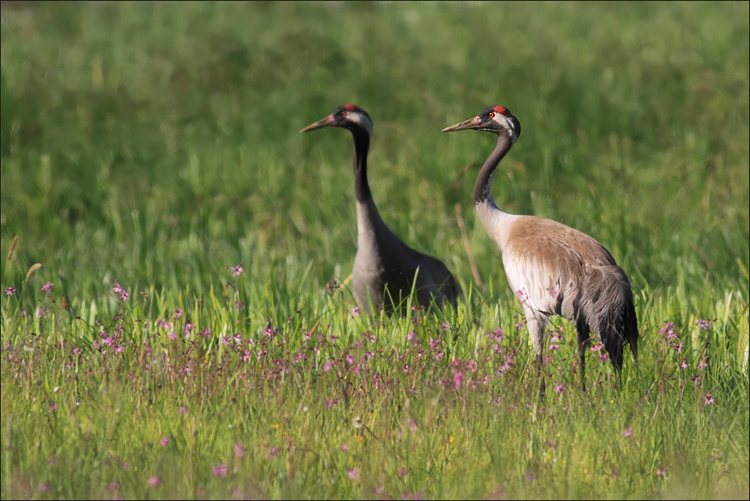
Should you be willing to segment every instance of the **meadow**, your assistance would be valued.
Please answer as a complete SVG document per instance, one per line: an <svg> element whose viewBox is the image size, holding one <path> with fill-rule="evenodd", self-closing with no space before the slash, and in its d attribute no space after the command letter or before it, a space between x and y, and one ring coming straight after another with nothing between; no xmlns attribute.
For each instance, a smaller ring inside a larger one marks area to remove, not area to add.
<svg viewBox="0 0 750 501"><path fill-rule="evenodd" d="M352 2L190 3L2 3L0 168L1 409L0 493L3 499L196 498L498 499L509 498L744 498L750 497L750 386L748 378L750 231L750 14L747 2L623 3ZM627 351L621 385L598 344L588 353L586 394L578 390L574 328L558 317L550 327L545 363L548 393L541 402L522 307L506 283L499 252L475 217L472 196L477 170L495 145L487 133L440 134L440 130L496 104L507 106L522 124L522 135L495 175L494 198L507 212L550 217L591 235L605 245L630 277L641 334L637 369ZM298 131L348 101L366 109L375 122L368 167L373 196L387 225L408 244L443 260L465 290L458 311L429 312L414 305L405 316L359 315L349 285L357 238L349 133L333 129L302 135Z"/></svg>

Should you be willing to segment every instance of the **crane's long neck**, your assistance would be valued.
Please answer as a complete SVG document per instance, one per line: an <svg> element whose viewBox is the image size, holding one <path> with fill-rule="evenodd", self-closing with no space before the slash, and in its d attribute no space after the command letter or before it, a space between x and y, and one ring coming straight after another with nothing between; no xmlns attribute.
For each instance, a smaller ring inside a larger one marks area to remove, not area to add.
<svg viewBox="0 0 750 501"><path fill-rule="evenodd" d="M370 189L367 176L367 157L369 148L370 138L369 134L365 131L357 128L351 130L354 140L354 157L353 161L354 167L355 184L356 198L359 203L366 203L372 199L372 195Z"/></svg>
<svg viewBox="0 0 750 501"><path fill-rule="evenodd" d="M497 209L497 206L494 201L491 191L494 174L500 162L508 152L512 146L513 142L508 134L502 133L498 136L498 144L482 166L475 185L474 198L475 205L488 204Z"/></svg>
<svg viewBox="0 0 750 501"><path fill-rule="evenodd" d="M358 228L358 257L361 253L364 262L378 263L380 259L380 254L386 248L394 248L393 236L383 221L372 197L367 176L367 156L369 147L370 137L367 132L358 128L351 129L354 139L354 170Z"/></svg>
<svg viewBox="0 0 750 501"><path fill-rule="evenodd" d="M501 133L495 148L482 167L478 176L474 193L475 210L480 221L492 240L494 240L503 253L507 245L512 226L521 216L509 214L500 209L495 203L491 191L493 178L498 165L513 145L513 141L509 135Z"/></svg>

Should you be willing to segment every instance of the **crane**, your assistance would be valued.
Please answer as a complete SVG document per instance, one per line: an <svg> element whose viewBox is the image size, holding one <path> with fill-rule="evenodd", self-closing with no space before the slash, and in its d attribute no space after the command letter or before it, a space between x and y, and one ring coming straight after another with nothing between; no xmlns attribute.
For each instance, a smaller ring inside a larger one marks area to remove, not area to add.
<svg viewBox="0 0 750 501"><path fill-rule="evenodd" d="M505 106L490 106L476 116L444 129L448 132L470 129L491 132L498 136L496 147L484 163L478 175L474 192L475 211L485 230L501 251L504 270L510 287L521 302L541 375L543 360L543 335L552 315L563 316L576 327L580 366L581 389L585 392L585 355L592 330L603 344L619 377L622 369L624 343L628 342L637 364L638 326L629 279L606 248L590 236L556 221L534 216L508 214L496 205L491 192L493 177L500 162L519 138L522 125ZM540 394L544 395L544 378L541 377Z"/></svg>
<svg viewBox="0 0 750 501"><path fill-rule="evenodd" d="M430 306L432 300L441 308L446 302L457 308L457 300L462 294L459 283L440 260L412 249L400 240L383 222L372 196L367 177L367 158L373 127L372 120L366 111L351 104L343 104L328 116L304 128L299 132L306 132L325 127L340 127L350 131L354 141L354 154L353 159L358 229L357 251L352 272L353 291L358 307L365 313L370 312L370 299L375 306L382 305L388 312L392 312L394 303L403 310L406 298L414 287L419 305Z"/></svg>

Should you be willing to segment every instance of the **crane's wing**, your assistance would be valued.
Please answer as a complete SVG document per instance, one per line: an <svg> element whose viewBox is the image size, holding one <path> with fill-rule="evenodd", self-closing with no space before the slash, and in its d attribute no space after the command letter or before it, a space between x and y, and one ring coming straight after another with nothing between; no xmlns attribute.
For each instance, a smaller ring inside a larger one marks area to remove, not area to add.
<svg viewBox="0 0 750 501"><path fill-rule="evenodd" d="M592 266L617 265L608 250L593 238L577 230L551 220L530 216L526 216L519 219L512 227L503 254L503 263L508 281L514 292L524 306L549 314L558 314L570 319L573 314L573 300Z"/></svg>

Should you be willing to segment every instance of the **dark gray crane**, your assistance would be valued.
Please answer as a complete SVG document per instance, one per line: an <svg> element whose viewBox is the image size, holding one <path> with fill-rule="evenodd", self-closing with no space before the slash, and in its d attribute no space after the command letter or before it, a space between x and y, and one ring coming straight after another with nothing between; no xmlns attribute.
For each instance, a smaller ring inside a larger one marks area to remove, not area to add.
<svg viewBox="0 0 750 501"><path fill-rule="evenodd" d="M434 298L436 305L442 307L446 302L456 308L461 292L460 284L442 262L433 257L419 252L404 244L383 222L371 194L367 176L367 158L372 130L372 121L365 111L351 104L345 104L326 117L304 128L301 133L329 126L345 128L351 132L354 140L354 168L358 231L358 246L352 274L353 292L359 308L366 313L370 311L369 296L374 306L382 305L389 313L394 305L404 307L406 298L414 287L419 305L429 306Z"/></svg>
<svg viewBox="0 0 750 501"><path fill-rule="evenodd" d="M444 129L443 132L471 129L492 132L498 136L497 145L480 170L474 192L475 209L479 219L490 237L500 249L507 279L514 293L521 300L541 375L544 331L552 315L563 316L577 328L580 363L581 387L585 392L585 354L592 330L603 344L618 375L622 370L624 342L628 342L637 364L638 326L629 279L606 248L590 236L560 223L542 217L509 214L497 207L491 193L493 177L500 162L520 136L521 128L519 121L503 105L486 108L480 115ZM539 389L544 393L544 378Z"/></svg>

